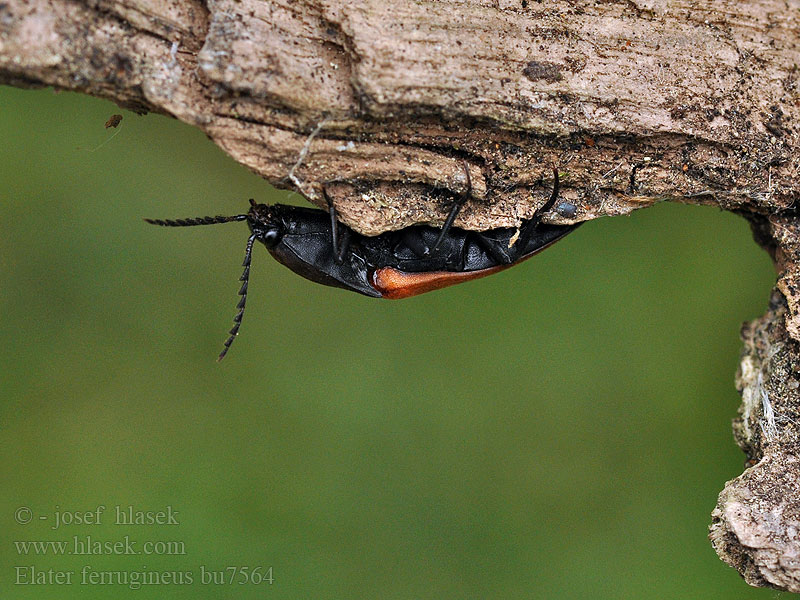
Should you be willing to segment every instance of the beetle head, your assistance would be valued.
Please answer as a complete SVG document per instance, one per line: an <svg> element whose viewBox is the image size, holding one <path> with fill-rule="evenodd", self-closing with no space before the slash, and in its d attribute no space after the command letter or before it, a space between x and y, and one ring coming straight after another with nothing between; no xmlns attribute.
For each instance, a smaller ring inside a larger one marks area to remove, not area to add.
<svg viewBox="0 0 800 600"><path fill-rule="evenodd" d="M247 220L253 235L269 249L274 248L280 241L284 234L285 229L281 220L277 215L273 207L265 204L259 204L250 198L250 203L251 207L247 214Z"/></svg>

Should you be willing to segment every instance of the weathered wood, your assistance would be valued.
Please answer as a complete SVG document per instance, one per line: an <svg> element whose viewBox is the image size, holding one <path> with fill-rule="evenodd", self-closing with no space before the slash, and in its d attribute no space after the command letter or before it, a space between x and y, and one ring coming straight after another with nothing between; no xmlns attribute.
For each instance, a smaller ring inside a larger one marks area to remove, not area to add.
<svg viewBox="0 0 800 600"><path fill-rule="evenodd" d="M277 186L293 188L320 205L322 186L332 195L344 223L368 235L417 223L441 224L454 195L466 191L465 161L470 171L471 199L456 224L472 230L514 225L541 206L550 192L553 165L562 173L562 196L579 207L574 222L623 213L667 199L714 205L743 214L751 221L758 241L776 258L779 290L766 317L746 330L748 364L761 376L740 378L747 407L736 436L756 465L722 492L712 535L720 556L744 572L751 583L800 591L793 531L800 527L797 511L775 509L780 521L765 529L753 498L772 498L779 504L797 497L796 443L800 404L796 386L777 384L798 371L779 370L774 355L753 340L767 340L797 364L800 335L800 247L797 234L798 162L800 0L750 0L488 1L208 0L8 0L0 5L0 82L23 86L51 85L109 98L131 109L166 113L202 129L229 154ZM770 417L768 407L779 407L779 419ZM545 220L570 222L554 213Z"/></svg>

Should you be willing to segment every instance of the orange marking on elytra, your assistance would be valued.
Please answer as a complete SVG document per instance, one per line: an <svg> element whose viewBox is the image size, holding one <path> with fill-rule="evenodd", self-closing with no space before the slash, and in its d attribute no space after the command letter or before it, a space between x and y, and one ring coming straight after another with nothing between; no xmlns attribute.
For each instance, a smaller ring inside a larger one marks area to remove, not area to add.
<svg viewBox="0 0 800 600"><path fill-rule="evenodd" d="M385 267L375 270L371 279L372 286L381 293L383 298L392 299L400 299L415 296L426 292L444 288L453 285L487 276L505 269L518 263L513 263L475 271L459 272L438 271L414 273L403 272L390 267Z"/></svg>

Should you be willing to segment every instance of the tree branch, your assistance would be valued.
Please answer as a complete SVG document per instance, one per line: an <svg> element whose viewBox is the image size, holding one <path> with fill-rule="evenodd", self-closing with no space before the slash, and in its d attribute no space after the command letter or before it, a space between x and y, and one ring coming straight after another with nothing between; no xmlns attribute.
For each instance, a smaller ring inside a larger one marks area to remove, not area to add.
<svg viewBox="0 0 800 600"><path fill-rule="evenodd" d="M226 0L9 0L0 4L0 82L27 87L50 85L108 98L130 109L168 114L202 129L230 155L279 187L293 188L320 205L325 186L345 223L367 235L420 223L442 224L453 193L462 194L468 184L462 161L469 165L473 196L455 224L472 230L516 225L543 204L549 194L551 166L562 172L562 196L579 207L573 220L552 213L548 221L563 223L623 214L665 199L718 206L748 217L758 242L773 255L780 276L769 312L744 330L745 350L739 382L744 401L735 436L754 464L724 489L714 516L711 539L721 556L739 569L750 583L800 591L797 494L797 381L800 334L800 247L798 243L798 82L800 7L798 0L701 1L623 0L606 2L475 0L456 1Z"/></svg>

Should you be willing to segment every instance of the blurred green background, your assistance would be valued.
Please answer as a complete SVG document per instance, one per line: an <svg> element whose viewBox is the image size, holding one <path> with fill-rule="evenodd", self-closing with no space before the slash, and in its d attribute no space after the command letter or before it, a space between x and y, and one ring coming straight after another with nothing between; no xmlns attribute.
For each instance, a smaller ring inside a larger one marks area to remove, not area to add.
<svg viewBox="0 0 800 600"><path fill-rule="evenodd" d="M0 597L4 598L725 598L774 598L776 592L752 589L717 558L705 536L722 483L740 473L745 458L733 442L730 425L739 401L733 382L740 348L739 324L763 313L775 275L767 255L754 245L746 221L711 208L663 205L624 218L595 220L530 262L490 278L400 302L379 301L309 283L272 261L262 246L255 249L248 310L239 339L222 365L214 362L233 317L246 235L244 223L172 231L148 226L140 219L241 213L248 198L283 203L288 197L231 160L198 131L160 115L134 116L105 101L66 93L0 88L0 216L2 447ZM25 553L19 541L82 540L97 540L164 541L181 542L183 553L86 556ZM84 567L94 572L191 572L191 585L81 584ZM144 511L176 510L178 525L125 526L112 524L116 505ZM31 568L74 572L71 584L25 585ZM100 525L56 525L56 512L81 513L105 506ZM274 583L239 583L245 567L273 568ZM202 572L237 568L234 584L201 582ZM103 129L109 115L125 114L119 130Z"/></svg>

